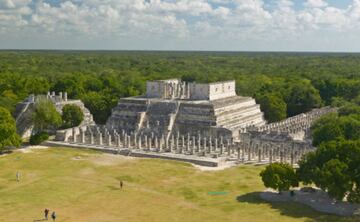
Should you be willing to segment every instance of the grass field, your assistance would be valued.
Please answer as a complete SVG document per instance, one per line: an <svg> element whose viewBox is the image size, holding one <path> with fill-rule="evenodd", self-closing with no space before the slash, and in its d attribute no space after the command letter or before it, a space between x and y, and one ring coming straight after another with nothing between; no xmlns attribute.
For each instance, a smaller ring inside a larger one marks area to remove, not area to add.
<svg viewBox="0 0 360 222"><path fill-rule="evenodd" d="M257 196L264 188L258 175L262 167L244 166L213 172L200 171L189 164L171 161L148 159L130 159L119 156L98 153L91 151L71 149L55 148L49 149L33 150L27 153L17 152L4 156L0 156L0 221L42 221L44 208L57 211L58 221L94 222L117 221L169 221L173 222L182 221L207 221L268 222L297 221L342 222L359 221L355 218L342 218L318 213L307 207L296 204L285 203L270 204L263 201ZM21 172L21 181L17 182L15 176L17 170ZM120 191L119 180L124 180L124 188Z"/></svg>

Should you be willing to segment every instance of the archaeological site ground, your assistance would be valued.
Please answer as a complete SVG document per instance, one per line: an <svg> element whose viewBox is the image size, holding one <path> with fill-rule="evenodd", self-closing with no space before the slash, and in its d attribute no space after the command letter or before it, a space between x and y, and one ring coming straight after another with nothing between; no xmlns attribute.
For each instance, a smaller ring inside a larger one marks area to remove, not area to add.
<svg viewBox="0 0 360 222"><path fill-rule="evenodd" d="M359 222L360 206L360 179L359 174L360 158L360 54L286 53L167 52L154 52L0 51L0 221L44 221L44 208L57 213L56 221L72 222L155 221L205 221L332 222Z"/></svg>
<svg viewBox="0 0 360 222"><path fill-rule="evenodd" d="M97 222L116 221L212 221L263 222L356 222L356 218L343 218L319 213L306 206L290 203L268 203L260 199L258 193L264 190L259 174L263 166L244 165L219 171L204 171L187 163L173 161L131 158L91 151L65 148L53 148L51 149L26 149L4 156L0 156L0 165L2 169L0 173L0 221L41 221L43 217L42 210L46 207L57 210L59 221ZM22 168L22 177L20 183L16 182L14 172ZM119 179L125 182L122 190L119 186Z"/></svg>

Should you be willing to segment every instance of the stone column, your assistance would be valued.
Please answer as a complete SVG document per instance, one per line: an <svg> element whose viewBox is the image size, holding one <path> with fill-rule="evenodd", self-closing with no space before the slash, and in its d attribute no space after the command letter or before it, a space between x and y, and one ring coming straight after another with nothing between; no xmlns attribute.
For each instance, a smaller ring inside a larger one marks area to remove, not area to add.
<svg viewBox="0 0 360 222"><path fill-rule="evenodd" d="M269 163L271 164L273 161L273 151L271 148L270 150L269 153L270 151L269 156Z"/></svg>
<svg viewBox="0 0 360 222"><path fill-rule="evenodd" d="M144 145L145 149L149 148L148 147L148 136L146 135L145 134L144 139L145 144Z"/></svg>
<svg viewBox="0 0 360 222"><path fill-rule="evenodd" d="M177 135L175 143L175 151L177 152L179 148L179 138Z"/></svg>
<svg viewBox="0 0 360 222"><path fill-rule="evenodd" d="M242 159L242 162L246 161L245 160L245 149L246 151L245 143L242 144L242 148L241 152L242 150L241 154L242 158L241 156Z"/></svg>
<svg viewBox="0 0 360 222"><path fill-rule="evenodd" d="M102 139L102 133L101 132L98 134L99 138L99 145L102 146L103 144L103 140L102 142L103 137Z"/></svg>
<svg viewBox="0 0 360 222"><path fill-rule="evenodd" d="M158 139L156 135L155 140L154 144L155 143L154 145L156 150L157 149L159 148L158 145Z"/></svg>
<svg viewBox="0 0 360 222"><path fill-rule="evenodd" d="M77 135L76 130L77 129L73 128L73 142L76 143L77 141Z"/></svg>
<svg viewBox="0 0 360 222"><path fill-rule="evenodd" d="M198 146L196 152L200 152L201 148L201 138L199 135L198 140Z"/></svg>
<svg viewBox="0 0 360 222"><path fill-rule="evenodd" d="M68 97L67 92L64 92L64 100L65 102L68 101Z"/></svg>
<svg viewBox="0 0 360 222"><path fill-rule="evenodd" d="M218 150L218 140L219 139L215 138L215 144L214 151L217 152Z"/></svg>
<svg viewBox="0 0 360 222"><path fill-rule="evenodd" d="M175 144L175 138L174 134L172 134L170 144L170 152L174 152Z"/></svg>
<svg viewBox="0 0 360 222"><path fill-rule="evenodd" d="M139 140L138 143L138 149L141 150L142 148L142 137L143 136L139 135L138 140Z"/></svg>
<svg viewBox="0 0 360 222"><path fill-rule="evenodd" d="M231 153L231 152L230 148L231 150L231 144L229 138L227 141L227 153L229 157Z"/></svg>
<svg viewBox="0 0 360 222"><path fill-rule="evenodd" d="M148 150L151 151L152 147L152 139L150 138L148 138Z"/></svg>
<svg viewBox="0 0 360 222"><path fill-rule="evenodd" d="M190 136L188 133L187 138L186 151L187 152L189 152L190 148Z"/></svg>
<svg viewBox="0 0 360 222"><path fill-rule="evenodd" d="M90 133L90 144L93 145L94 143L94 137L93 133Z"/></svg>
<svg viewBox="0 0 360 222"><path fill-rule="evenodd" d="M261 163L262 157L262 151L260 147L258 150L258 162Z"/></svg>
<svg viewBox="0 0 360 222"><path fill-rule="evenodd" d="M137 133L134 133L134 147L135 149L139 146L137 144L137 140L138 138Z"/></svg>
<svg viewBox="0 0 360 222"><path fill-rule="evenodd" d="M121 145L121 138L119 134L116 135L117 147L120 147Z"/></svg>
<svg viewBox="0 0 360 222"><path fill-rule="evenodd" d="M203 139L203 149L204 153L207 153L207 140L205 136Z"/></svg>
<svg viewBox="0 0 360 222"><path fill-rule="evenodd" d="M108 146L112 146L112 138L111 134L108 134Z"/></svg>
<svg viewBox="0 0 360 222"><path fill-rule="evenodd" d="M129 148L128 142L128 138L127 134L124 134L124 148Z"/></svg>
<svg viewBox="0 0 360 222"><path fill-rule="evenodd" d="M184 135L181 136L182 142L182 148L185 148L185 139Z"/></svg>
<svg viewBox="0 0 360 222"><path fill-rule="evenodd" d="M81 143L83 143L84 145L85 141L85 131L83 130L81 130Z"/></svg>

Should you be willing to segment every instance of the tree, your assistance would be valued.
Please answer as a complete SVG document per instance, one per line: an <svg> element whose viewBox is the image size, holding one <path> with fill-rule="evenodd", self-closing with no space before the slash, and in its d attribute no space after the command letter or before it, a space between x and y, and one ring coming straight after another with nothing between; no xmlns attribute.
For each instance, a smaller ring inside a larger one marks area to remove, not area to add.
<svg viewBox="0 0 360 222"><path fill-rule="evenodd" d="M320 145L322 142L326 142L331 141L336 139L340 139L344 137L343 131L340 125L338 116L333 115L329 115L321 118L313 125L311 129L312 129L313 145L316 146Z"/></svg>
<svg viewBox="0 0 360 222"><path fill-rule="evenodd" d="M17 147L21 144L21 140L19 136L16 132L16 125L15 121L8 110L4 108L0 107L0 154L5 149L8 147Z"/></svg>
<svg viewBox="0 0 360 222"><path fill-rule="evenodd" d="M292 86L290 94L288 96L287 100L288 116L293 116L302 113L307 112L314 108L322 106L321 105L322 101L318 91L307 81L303 80L293 86Z"/></svg>
<svg viewBox="0 0 360 222"><path fill-rule="evenodd" d="M338 200L342 200L347 192L352 189L352 185L351 181L350 176L347 172L348 168L347 164L337 159L331 159L324 164L321 169L318 173L317 185L323 190L327 191L330 196Z"/></svg>
<svg viewBox="0 0 360 222"><path fill-rule="evenodd" d="M77 106L72 104L66 104L62 109L62 113L63 127L66 128L71 128L80 125L84 118L84 115L80 107Z"/></svg>
<svg viewBox="0 0 360 222"><path fill-rule="evenodd" d="M339 115L341 116L345 116L353 114L360 114L360 105L353 104L349 103L351 104L348 104L344 106L339 109Z"/></svg>
<svg viewBox="0 0 360 222"><path fill-rule="evenodd" d="M95 122L99 124L105 124L107 119L111 114L111 108L114 106L109 106L106 100L105 96L102 95L96 92L89 92L83 99L83 101L85 105L90 111L93 114Z"/></svg>
<svg viewBox="0 0 360 222"><path fill-rule="evenodd" d="M313 145L317 146L324 142L328 142L330 141L343 139L350 140L356 140L360 138L360 114L354 114L347 109L345 111L339 112L339 116L335 113L327 114L320 118L315 122L311 128L312 129Z"/></svg>
<svg viewBox="0 0 360 222"><path fill-rule="evenodd" d="M315 185L328 193L330 197L341 200L348 195L348 201L355 202L360 202L360 196L359 188L360 182L360 171L359 167L360 161L360 140L354 141L339 140L339 141L322 142L318 149L314 152L309 153L302 158L299 162L299 168L297 171L298 178L306 184L314 183Z"/></svg>
<svg viewBox="0 0 360 222"><path fill-rule="evenodd" d="M61 116L57 111L53 103L48 99L45 97L41 96L36 98L35 108L34 110L33 117L33 121L35 129L38 132L42 132L43 130L54 129L58 128L61 124L62 123Z"/></svg>
<svg viewBox="0 0 360 222"><path fill-rule="evenodd" d="M287 112L286 114L287 108L287 106L282 97L274 93L270 93L263 95L259 96L259 100L258 98L257 100L259 104L260 102L261 108L265 115L265 119L269 122L275 122L280 121L286 118Z"/></svg>
<svg viewBox="0 0 360 222"><path fill-rule="evenodd" d="M289 190L291 187L295 187L298 186L298 181L297 176L292 166L288 164L284 163L275 163L268 165L260 174L260 175L265 186L265 187L274 189L279 191L279 194L280 192Z"/></svg>

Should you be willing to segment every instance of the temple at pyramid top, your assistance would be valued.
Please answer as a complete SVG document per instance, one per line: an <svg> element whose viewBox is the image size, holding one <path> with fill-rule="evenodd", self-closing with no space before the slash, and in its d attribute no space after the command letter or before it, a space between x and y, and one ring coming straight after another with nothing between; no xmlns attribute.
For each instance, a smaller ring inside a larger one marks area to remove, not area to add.
<svg viewBox="0 0 360 222"><path fill-rule="evenodd" d="M235 80L229 81L209 83L201 83L185 82L178 79L170 79L168 80L164 80L148 81L147 86L146 97L149 98L174 99L200 100L213 100L236 96L235 85Z"/></svg>

